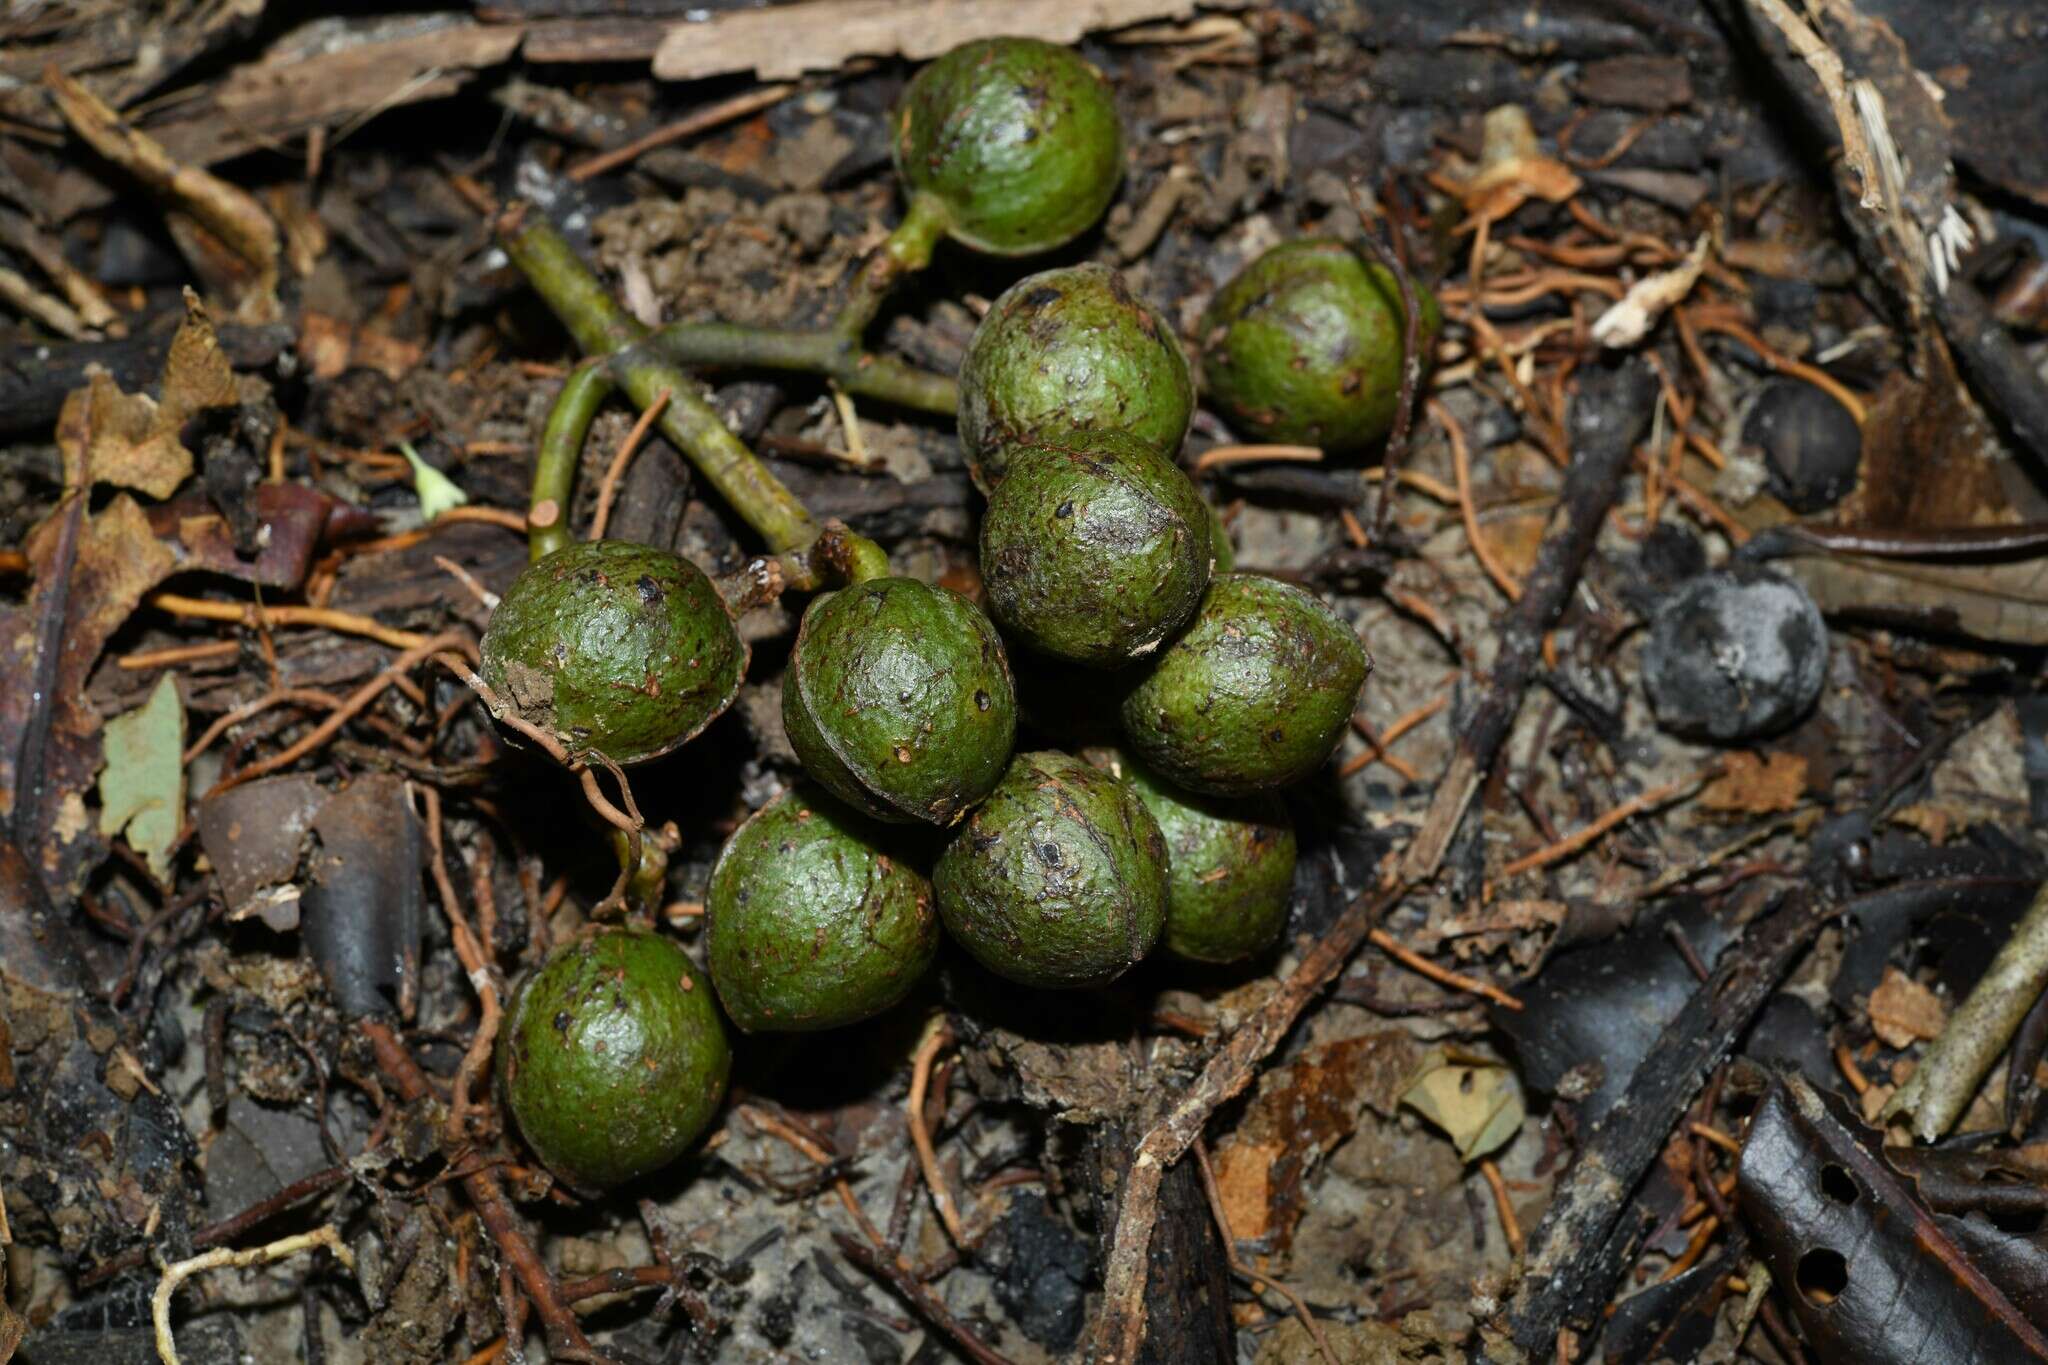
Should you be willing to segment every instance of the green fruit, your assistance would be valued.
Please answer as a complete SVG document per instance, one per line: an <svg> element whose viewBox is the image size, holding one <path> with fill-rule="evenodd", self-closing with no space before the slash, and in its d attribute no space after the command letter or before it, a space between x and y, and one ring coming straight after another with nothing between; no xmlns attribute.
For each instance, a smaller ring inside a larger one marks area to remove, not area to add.
<svg viewBox="0 0 2048 1365"><path fill-rule="evenodd" d="M596 751L623 765L662 756L692 738L733 702L750 657L723 599L703 572L671 552L610 540L572 544L526 567L493 611L481 645L481 676L513 714L558 738L571 752Z"/></svg>
<svg viewBox="0 0 2048 1365"><path fill-rule="evenodd" d="M1103 266L1090 264L1041 272L1018 282L996 299L972 338L960 372L959 433L976 482L986 492L1000 482L1008 449L1037 438L1059 440L1083 430L1121 429L1171 458L1177 453L1193 414L1194 392L1186 360L1172 329L1158 312L1130 292L1121 275Z"/></svg>
<svg viewBox="0 0 2048 1365"><path fill-rule="evenodd" d="M1122 134L1109 82L1093 66L1068 49L1033 39L1007 37L966 42L924 68L911 82L893 116L893 151L897 172L913 195L931 195L945 208L949 235L978 250L999 255L1025 255L1051 250L1081 234L1101 217L1114 193L1123 169Z"/></svg>
<svg viewBox="0 0 2048 1365"><path fill-rule="evenodd" d="M1364 261L1354 248L1337 239L1313 238L1282 243L1246 266L1216 294L1200 325L1203 380L1207 394L1237 431L1249 440L1315 445L1334 455L1355 454L1383 438L1391 428L1397 406L1405 324L1397 282L1382 266ZM1434 297L1417 285L1416 293L1422 321L1418 344L1425 359L1433 350L1442 320Z"/></svg>
<svg viewBox="0 0 2048 1365"><path fill-rule="evenodd" d="M1135 764L1126 764L1122 774L1161 828L1168 854L1168 899L1164 938L1167 948L1180 957L1225 964L1255 956L1273 947L1286 923L1297 851L1295 833L1283 802L1271 794L1235 799L1196 796L1177 791Z"/></svg>
<svg viewBox="0 0 2048 1365"><path fill-rule="evenodd" d="M729 1018L743 1030L789 1032L826 1029L856 1022L892 1007L916 984L937 951L939 927L928 880L888 847L888 832L819 792L800 789L786 793L748 819L727 842L713 870L706 898L708 970Z"/></svg>
<svg viewBox="0 0 2048 1365"><path fill-rule="evenodd" d="M1371 663L1352 628L1319 599L1294 585L1252 574L1216 575L1192 624L1164 652L1122 702L1123 731L1140 761L1177 786L1208 795L1243 795L1287 785L1313 773L1336 747L1351 717Z"/></svg>
<svg viewBox="0 0 2048 1365"><path fill-rule="evenodd" d="M1016 722L1015 694L1007 658L997 630L982 612L959 594L906 577L871 579L816 599L805 612L784 684L783 718L790 741L808 773L840 798L879 819L950 825L994 786L1011 752Z"/></svg>
<svg viewBox="0 0 2048 1365"><path fill-rule="evenodd" d="M1051 988L1098 986L1113 980L1150 951L1162 930L1166 897L1165 847L1157 825L1130 787L1079 760L1054 751L1017 754L994 792L973 812L940 856L933 876L941 915L951 935L991 972L1029 986Z"/></svg>
<svg viewBox="0 0 2048 1365"><path fill-rule="evenodd" d="M1006 630L1043 654L1098 667L1117 667L1150 653L1194 615L1210 573L1210 514L1193 484L1179 468L1141 440L1119 431L1097 431L1010 450L1006 477L990 496L980 531L981 570L991 612Z"/></svg>
<svg viewBox="0 0 2048 1365"><path fill-rule="evenodd" d="M519 1130L549 1169L574 1188L594 1193L660 1169L682 1154L714 1118L725 1092L732 1056L711 988L675 941L648 930L606 929L560 946L521 986L506 1017L498 1052L499 1081Z"/></svg>

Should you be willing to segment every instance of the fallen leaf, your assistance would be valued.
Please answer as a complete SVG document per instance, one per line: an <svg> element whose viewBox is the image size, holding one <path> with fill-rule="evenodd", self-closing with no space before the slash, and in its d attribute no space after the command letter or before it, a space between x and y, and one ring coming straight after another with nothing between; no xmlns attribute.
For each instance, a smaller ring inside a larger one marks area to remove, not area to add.
<svg viewBox="0 0 2048 1365"><path fill-rule="evenodd" d="M168 350L160 388L162 398L125 394L106 373L94 373L86 389L72 392L65 404L80 407L59 417L58 434L68 468L86 470L91 481L133 489L165 500L193 473L194 456L180 441L186 423L202 410L237 406L240 395L232 368L220 346L209 317L195 294L185 291L187 314Z"/></svg>
<svg viewBox="0 0 2048 1365"><path fill-rule="evenodd" d="M1707 785L1699 797L1700 806L1713 811L1760 815L1790 811L1797 807L1806 786L1808 765L1804 756L1780 751L1765 755L1744 751L1728 754L1722 774Z"/></svg>
<svg viewBox="0 0 2048 1365"><path fill-rule="evenodd" d="M1521 1127L1526 1110L1514 1071L1497 1061L1448 1048L1432 1049L1400 1098L1448 1134L1462 1157L1468 1161L1487 1155L1511 1141Z"/></svg>
<svg viewBox="0 0 2048 1365"><path fill-rule="evenodd" d="M1630 287L1625 295L1606 310L1592 324L1591 331L1595 340L1609 349L1628 348L1640 342L1665 312L1686 298L1698 280L1706 259L1709 237L1703 233L1687 257L1676 266L1646 276Z"/></svg>
<svg viewBox="0 0 2048 1365"><path fill-rule="evenodd" d="M183 816L183 749L185 741L185 716L174 673L165 673L143 705L106 721L103 743L105 762L99 784L101 806L100 833L109 839L123 833L160 881L168 879L171 848L178 836Z"/></svg>
<svg viewBox="0 0 2048 1365"><path fill-rule="evenodd" d="M1916 1041L1930 1040L1940 1035L1946 1023L1946 1010L1939 996L1895 967L1890 967L1870 998L1868 1012L1873 1031L1890 1047L1901 1050Z"/></svg>

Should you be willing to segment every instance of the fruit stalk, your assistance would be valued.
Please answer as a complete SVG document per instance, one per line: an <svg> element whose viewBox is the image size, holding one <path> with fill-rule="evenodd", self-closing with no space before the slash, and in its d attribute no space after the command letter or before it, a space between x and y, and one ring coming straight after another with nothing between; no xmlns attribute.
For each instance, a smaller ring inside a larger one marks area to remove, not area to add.
<svg viewBox="0 0 2048 1365"><path fill-rule="evenodd" d="M804 548L816 540L821 527L801 503L716 416L686 372L645 345L650 331L625 311L582 262L566 239L541 214L526 212L500 222L499 243L588 355L607 359L611 377L642 410L666 393L670 396L657 425L741 517L778 553ZM566 497L584 433L602 395L595 379L569 385L558 403L570 410L551 416L534 480L536 511L546 491L556 497L558 520L566 520Z"/></svg>

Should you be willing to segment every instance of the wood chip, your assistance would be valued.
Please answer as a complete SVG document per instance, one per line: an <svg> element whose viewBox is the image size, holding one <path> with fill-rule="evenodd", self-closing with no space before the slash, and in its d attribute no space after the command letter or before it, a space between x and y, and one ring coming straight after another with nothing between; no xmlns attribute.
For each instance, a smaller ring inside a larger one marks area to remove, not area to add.
<svg viewBox="0 0 2048 1365"><path fill-rule="evenodd" d="M1946 1010L1940 999L1930 990L1892 966L1871 996L1868 1010L1873 1032L1891 1048L1904 1048L1916 1041L1932 1039L1940 1035L1946 1023Z"/></svg>

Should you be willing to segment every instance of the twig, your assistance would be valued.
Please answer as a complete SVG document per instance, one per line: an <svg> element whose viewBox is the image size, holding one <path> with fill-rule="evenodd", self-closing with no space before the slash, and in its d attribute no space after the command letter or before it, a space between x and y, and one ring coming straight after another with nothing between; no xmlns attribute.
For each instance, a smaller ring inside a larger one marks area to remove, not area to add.
<svg viewBox="0 0 2048 1365"><path fill-rule="evenodd" d="M1480 1171L1491 1189L1506 1242L1513 1257L1521 1256L1525 1248L1524 1238L1503 1177L1496 1163L1490 1159L1482 1159L1479 1164Z"/></svg>
<svg viewBox="0 0 2048 1365"><path fill-rule="evenodd" d="M1430 398L1427 404L1428 411L1443 427L1451 444L1459 510L1468 541L1480 565L1487 575L1511 602L1519 600L1523 590L1500 563L1491 545L1481 532L1472 495L1467 442L1462 427L1439 401Z"/></svg>
<svg viewBox="0 0 2048 1365"><path fill-rule="evenodd" d="M1211 1213L1216 1224L1228 1267L1254 1286L1268 1288L1288 1301L1306 1332L1329 1365L1342 1365L1332 1348L1322 1327L1310 1311L1306 1302L1288 1285L1261 1274L1244 1263L1238 1253L1235 1240L1204 1143L1197 1139L1193 1150Z"/></svg>
<svg viewBox="0 0 2048 1365"><path fill-rule="evenodd" d="M1008 1358L989 1347L950 1314L938 1297L903 1264L883 1251L842 1233L834 1232L834 1241L844 1255L863 1271L886 1284L920 1317L951 1340L958 1349L978 1365L1012 1365Z"/></svg>
<svg viewBox="0 0 2048 1365"><path fill-rule="evenodd" d="M924 1110L932 1066L936 1056L952 1041L952 1034L943 1016L938 1016L928 1027L914 1054L912 1076L907 1103L910 1132L920 1166L934 1205L954 1245L963 1248L968 1245L954 1201L944 1179L924 1114Z"/></svg>
<svg viewBox="0 0 2048 1365"><path fill-rule="evenodd" d="M1193 461L1192 468L1197 472L1231 464L1260 461L1319 462L1325 458L1323 450L1316 446L1285 444L1234 444L1217 446L1205 451Z"/></svg>
<svg viewBox="0 0 2048 1365"><path fill-rule="evenodd" d="M1613 828L1638 815L1692 795L1721 770L1716 765L1707 770L1639 794L1610 809L1578 830L1544 847L1514 860L1501 870L1503 878L1516 876L1565 859L1581 851Z"/></svg>
<svg viewBox="0 0 2048 1365"><path fill-rule="evenodd" d="M706 131L721 124L757 113L782 101L798 88L793 82L767 85L696 110L674 121L620 146L593 156L569 168L566 178L575 182L585 181L633 161L647 152Z"/></svg>
<svg viewBox="0 0 2048 1365"><path fill-rule="evenodd" d="M1862 191L1860 206L1867 209L1881 209L1884 203L1879 191L1879 178L1860 119L1845 85L1843 63L1828 45L1782 0L1748 0L1751 5L1777 28L1793 51L1809 66L1822 88L1835 118L1842 141L1844 158L1859 177Z"/></svg>
<svg viewBox="0 0 2048 1365"><path fill-rule="evenodd" d="M1393 424L1384 452L1383 468L1398 473L1406 457L1415 396L1420 384L1422 361L1420 350L1421 321L1419 304L1411 277L1398 253L1390 253L1369 225L1360 186L1355 181L1347 188L1361 228L1360 242L1379 265L1393 277L1399 293L1403 319L1401 375ZM1375 541L1385 543L1392 516L1391 481L1382 482L1374 518ZM1390 234L1399 231L1391 219L1387 219Z"/></svg>
<svg viewBox="0 0 2048 1365"><path fill-rule="evenodd" d="M301 1200L347 1182L351 1176L351 1169L345 1163L317 1171L279 1190L238 1213L202 1228L192 1235L194 1249L202 1249L232 1240L296 1204ZM122 1272L143 1266L148 1260L148 1247L137 1245L79 1275L76 1282L80 1290L90 1289Z"/></svg>
<svg viewBox="0 0 2048 1365"><path fill-rule="evenodd" d="M611 1359L591 1346L572 1311L563 1300L555 1280L516 1221L505 1195L487 1166L465 1173L460 1180L474 1208L544 1324L551 1355L557 1359L607 1363ZM380 1021L365 1019L358 1026L371 1044L380 1070L407 1103L417 1103L432 1096L425 1075L394 1032Z"/></svg>
<svg viewBox="0 0 2048 1365"><path fill-rule="evenodd" d="M600 481L597 504L588 537L592 541L603 540L618 485L633 456L643 444L650 430L670 402L671 392L665 389L641 413L606 469Z"/></svg>
<svg viewBox="0 0 2048 1365"><path fill-rule="evenodd" d="M450 930L457 957L480 1001L481 1017L452 1085L445 1140L453 1147L471 1140L468 1120L472 1108L471 1093L477 1079L488 1067L501 1019L499 995L489 963L464 912L447 869L440 792L432 784L421 787L431 872Z"/></svg>
<svg viewBox="0 0 2048 1365"><path fill-rule="evenodd" d="M178 1357L170 1321L171 1298L179 1285L187 1278L210 1269L225 1266L244 1267L265 1264L324 1247L352 1271L355 1263L353 1253L330 1223L309 1233L295 1234L260 1247L244 1250L221 1249L205 1252L167 1266L152 1296L152 1316L156 1348L164 1365L178 1365Z"/></svg>
<svg viewBox="0 0 2048 1365"><path fill-rule="evenodd" d="M1500 626L1501 643L1482 700L1460 732L1459 746L1438 786L1422 825L1403 857L1401 879L1418 883L1435 875L1479 785L1519 711L1524 690L1539 660L1543 636L1560 616L1620 488L1637 434L1647 418L1654 390L1647 370L1633 364L1614 372L1603 386L1610 392L1580 397L1583 405L1609 408L1590 429L1566 471L1562 491L1520 600L1509 609Z"/></svg>
<svg viewBox="0 0 2048 1365"><path fill-rule="evenodd" d="M1453 989L1482 996L1505 1008L1519 1011L1526 1007L1520 999L1490 983L1443 968L1401 944L1385 931L1375 928L1368 936L1368 940L1396 961L1425 977Z"/></svg>
<svg viewBox="0 0 2048 1365"><path fill-rule="evenodd" d="M174 616L235 623L257 630L289 626L309 626L365 637L397 649L414 649L428 638L415 632L388 627L369 617L333 609L307 606L270 606L215 601L160 591L146 600L148 605Z"/></svg>

